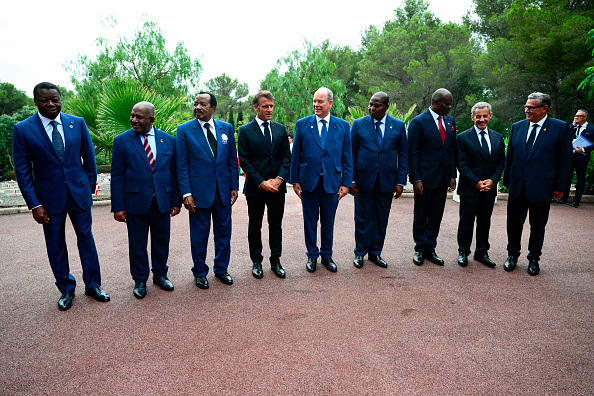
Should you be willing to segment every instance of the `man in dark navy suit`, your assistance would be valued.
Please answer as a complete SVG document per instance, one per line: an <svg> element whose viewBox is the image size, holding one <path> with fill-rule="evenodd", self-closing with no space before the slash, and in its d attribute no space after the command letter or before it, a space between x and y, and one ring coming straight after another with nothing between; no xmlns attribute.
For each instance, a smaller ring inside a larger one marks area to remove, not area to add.
<svg viewBox="0 0 594 396"><path fill-rule="evenodd" d="M133 107L130 118L132 128L114 138L111 172L111 202L115 220L126 223L128 231L130 270L135 284L133 295L140 300L146 296L146 284L150 271L147 249L149 229L151 236L151 259L154 284L167 291L173 291L174 286L167 276L170 233L170 218L180 213L181 202L178 192L177 183L175 149L175 139L170 135L152 126L155 120L155 106L148 102L140 102Z"/></svg>
<svg viewBox="0 0 594 396"><path fill-rule="evenodd" d="M70 272L65 235L66 216L70 218L77 236L77 244L83 271L83 280L85 284L85 293L102 302L110 301L110 295L100 287L101 283L100 267L92 231L92 195L96 188L97 176L94 150L89 132L83 118L61 113L61 93L58 87L48 82L37 84L33 91L35 103L39 112L14 126L13 131L13 155L16 177L23 196L35 220L43 226L48 257L56 281L56 285L62 294L58 302L58 310L70 309L75 293L76 280Z"/></svg>
<svg viewBox="0 0 594 396"><path fill-rule="evenodd" d="M377 92L371 97L368 108L369 115L355 120L351 128L351 135L354 175L352 186L355 202L355 258L353 263L356 268L362 268L364 257L367 253L370 261L383 268L387 268L387 263L380 255L383 248L392 200L401 196L408 171L408 146L405 125L402 121L387 114L389 106L389 96L383 92Z"/></svg>
<svg viewBox="0 0 594 396"><path fill-rule="evenodd" d="M262 265L262 245L261 230L265 207L268 208L267 215L269 227L269 243L271 254L270 259L271 269L278 278L285 278L286 273L280 262L280 257L282 253L282 221L284 212L286 188L291 160L291 153L286 130L284 125L272 121L274 106L274 97L270 91L260 91L253 97L253 107L257 115L253 121L239 128L238 135L238 153L241 166L246 176L244 191L248 207L248 239L253 276L258 279L263 278Z"/></svg>
<svg viewBox="0 0 594 396"><path fill-rule="evenodd" d="M569 177L572 151L568 123L549 117L547 113L551 103L550 96L536 91L529 95L524 108L526 119L513 124L509 138L503 183L509 190L507 211L508 257L504 265L506 271L514 271L521 249L521 239L523 226L529 211L530 235L528 247L528 273L533 276L538 275L540 270L539 263L544 240L545 228L548 220L551 199L560 199Z"/></svg>
<svg viewBox="0 0 594 396"><path fill-rule="evenodd" d="M572 164L570 176L562 197L556 202L567 204L572 176L575 169L576 176L576 191L571 207L578 208L584 191L586 179L586 173L592 150L594 150L594 145L586 147L580 147L579 145L574 147ZM594 126L587 123L588 111L581 109L577 111L570 129L570 135L574 140L581 136L590 142L594 143Z"/></svg>
<svg viewBox="0 0 594 396"><path fill-rule="evenodd" d="M474 224L476 218L476 246L473 259L492 269L497 265L488 257L491 217L497 192L497 184L501 177L505 164L505 144L501 135L488 127L489 122L493 115L491 105L485 102L478 102L471 108L471 117L474 123L473 127L457 136L457 153L458 167L460 174L457 191L460 196L460 217L457 236L459 253L458 264L465 267L468 263L467 257L470 253Z"/></svg>
<svg viewBox="0 0 594 396"><path fill-rule="evenodd" d="M453 99L452 95L447 89L441 88L435 91L432 96L432 103L428 110L414 118L409 125L408 131L409 155L409 180L413 184L414 194L414 206L413 235L415 246L414 264L422 265L425 258L436 265L444 265L443 261L435 252L441 222L443 215L448 190L453 191L456 187L455 155L456 151L456 134L454 117L447 115L452 107Z"/></svg>
<svg viewBox="0 0 594 396"><path fill-rule="evenodd" d="M308 260L305 267L309 273L317 270L317 258L321 255L321 263L328 271L337 272L337 267L332 258L334 220L339 201L348 193L353 181L352 164L352 153L349 123L331 115L330 110L333 104L333 93L327 88L322 87L317 90L313 98L314 115L303 118L296 123L289 182L293 185L293 191L301 198L303 212L305 241ZM317 247L317 224L319 218L321 226L321 248Z"/></svg>
<svg viewBox="0 0 594 396"><path fill-rule="evenodd" d="M207 277L209 268L205 261L212 217L215 251L214 264L213 268L216 278L226 285L233 285L233 280L228 271L232 225L231 221L232 207L238 196L238 161L233 128L231 124L212 118L218 102L213 94L202 92L196 96L194 104L194 114L196 118L177 127L176 146L177 167L179 192L183 199L184 206L189 212L191 251L194 265L192 269L196 286L202 289L209 289Z"/></svg>

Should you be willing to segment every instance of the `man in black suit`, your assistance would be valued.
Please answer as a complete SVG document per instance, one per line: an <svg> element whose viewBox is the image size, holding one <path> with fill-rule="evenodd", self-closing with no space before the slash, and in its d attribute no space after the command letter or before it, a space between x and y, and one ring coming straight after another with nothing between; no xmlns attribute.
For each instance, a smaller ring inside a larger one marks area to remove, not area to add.
<svg viewBox="0 0 594 396"><path fill-rule="evenodd" d="M265 207L269 208L267 215L269 227L269 243L271 254L270 259L271 269L278 278L285 278L286 274L280 262L280 258L282 251L282 222L284 211L286 188L291 160L291 152L286 130L283 125L272 121L274 102L274 96L268 91L260 91L253 98L253 107L257 115L253 121L239 128L238 133L238 152L241 168L245 171L246 179L244 187L244 192L248 206L248 237L250 256L253 264L252 273L255 278L259 279L263 278L262 263L262 249L261 230Z"/></svg>
<svg viewBox="0 0 594 396"><path fill-rule="evenodd" d="M497 265L488 257L489 243L489 234L491 217L497 192L497 184L501 177L505 164L505 144L502 137L498 132L487 128L489 122L492 117L492 108L490 104L485 102L478 102L471 108L471 117L474 123L473 127L457 135L457 157L460 176L457 191L460 196L460 218L457 236L459 253L458 264L465 267L468 263L467 257L470 253L474 224L476 218L476 244L474 259L489 267L493 268Z"/></svg>
<svg viewBox="0 0 594 396"><path fill-rule="evenodd" d="M409 180L413 184L414 194L414 207L413 236L415 243L415 254L412 261L417 265L422 265L425 258L437 265L444 265L443 261L435 252L436 244L448 190L453 191L456 187L455 155L456 149L456 135L454 118L447 115L452 108L453 96L448 90L441 88L433 93L431 106L427 111L419 115L412 120L408 129L409 159Z"/></svg>
<svg viewBox="0 0 594 396"><path fill-rule="evenodd" d="M567 204L571 181L574 170L576 174L576 192L571 206L578 208L584 191L586 179L586 173L591 153L594 148L594 144L589 146L584 148L576 145L573 150L573 160L569 179L561 199L557 200L557 203L563 203ZM570 135L575 139L581 136L591 142L594 143L594 126L587 124L588 111L581 109L576 112L573 123L570 130Z"/></svg>
<svg viewBox="0 0 594 396"><path fill-rule="evenodd" d="M527 257L529 261L528 272L532 277L539 274L539 261L542 251L545 229L548 219L551 199L561 198L570 174L572 149L568 123L547 116L547 112L551 104L550 95L536 92L529 95L524 108L526 120L513 123L509 138L503 183L509 190L507 211L508 257L504 265L506 271L515 270L520 253L522 229L529 210L530 235L528 247L529 253Z"/></svg>

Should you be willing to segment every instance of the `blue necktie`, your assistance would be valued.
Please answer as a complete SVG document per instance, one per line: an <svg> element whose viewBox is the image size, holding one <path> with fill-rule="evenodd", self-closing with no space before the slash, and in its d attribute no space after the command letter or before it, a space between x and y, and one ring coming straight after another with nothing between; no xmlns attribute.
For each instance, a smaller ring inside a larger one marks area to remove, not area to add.
<svg viewBox="0 0 594 396"><path fill-rule="evenodd" d="M270 151L271 147L271 135L270 130L268 124L268 122L264 122L262 125L264 126L264 134L265 140L264 138L267 147Z"/></svg>
<svg viewBox="0 0 594 396"><path fill-rule="evenodd" d="M382 135L381 131L380 126L382 123L381 121L377 121L375 124L375 128L378 139L380 146L382 143Z"/></svg>
<svg viewBox="0 0 594 396"><path fill-rule="evenodd" d="M52 133L52 144L62 162L64 161L65 154L65 150L64 143L62 137L57 128L57 121L53 120L50 122L53 128Z"/></svg>
<svg viewBox="0 0 594 396"><path fill-rule="evenodd" d="M323 119L321 120L322 124L321 135L321 139L322 147L326 148L325 147L325 144L328 131L327 130L326 124L326 120Z"/></svg>

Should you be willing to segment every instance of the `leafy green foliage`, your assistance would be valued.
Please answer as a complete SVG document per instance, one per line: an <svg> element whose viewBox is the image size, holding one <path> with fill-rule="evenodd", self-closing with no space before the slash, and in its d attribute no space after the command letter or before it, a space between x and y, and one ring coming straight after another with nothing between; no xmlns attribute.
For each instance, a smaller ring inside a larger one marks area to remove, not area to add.
<svg viewBox="0 0 594 396"><path fill-rule="evenodd" d="M310 42L305 42L304 47L301 51L293 51L278 61L276 67L270 71L262 82L260 88L271 91L276 98L274 116L277 121L283 123L289 131L293 129L297 120L306 116L313 114L313 95L321 87L325 87L331 90L334 96L331 114L342 118L346 109L343 99L346 89L344 82L335 75L336 64L328 59L323 46L313 46Z"/></svg>
<svg viewBox="0 0 594 396"><path fill-rule="evenodd" d="M7 83L0 83L0 115L12 115L26 105L33 106L33 100L26 95L23 91L17 89L13 84Z"/></svg>
<svg viewBox="0 0 594 396"><path fill-rule="evenodd" d="M412 119L416 104L411 105L408 110L404 112L398 109L394 104L390 104L390 105L387 111L387 114L404 122L407 132L408 130L408 125ZM349 115L345 118L351 125L355 119L361 118L367 115L367 111L360 107L349 107Z"/></svg>
<svg viewBox="0 0 594 396"><path fill-rule="evenodd" d="M85 55L80 55L76 61L70 62L67 68L72 74L72 82L75 86L78 95L90 99L102 92L104 83L116 78L132 79L139 82L142 86L168 96L188 95L190 87L195 87L199 80L202 69L199 59L192 59L183 42L178 42L173 52L167 51L165 39L159 27L154 22L146 21L131 39L120 36L116 45L111 45L105 38L97 37L97 43L100 53L95 60L91 60ZM112 20L112 26L116 28L116 21Z"/></svg>
<svg viewBox="0 0 594 396"><path fill-rule="evenodd" d="M587 97L590 101L594 100L594 66L591 66L587 68L586 67L585 72L586 76L580 84L578 88L585 91ZM592 51L592 59L589 63L593 63L594 59L594 28L588 34L588 40L587 42L588 46Z"/></svg>
<svg viewBox="0 0 594 396"><path fill-rule="evenodd" d="M241 102L241 99L246 97L249 92L248 84L240 83L237 79L233 79L225 74L222 75L209 80L205 84L209 92L215 95L217 102L217 106L215 112L215 118L222 120L227 120L229 111L230 112L234 109L238 111L246 110L250 105L246 102Z"/></svg>
<svg viewBox="0 0 594 396"><path fill-rule="evenodd" d="M166 97L148 89L139 82L131 79L124 80L118 79L112 79L103 85L103 91L96 99L95 103L90 103L83 97L76 97L70 100L65 107L66 111L83 118L89 127L97 155L103 157L109 162L115 136L131 128L130 121L131 110L136 103L143 101L151 102L155 107L155 127L174 135L178 122L173 116L182 104L186 102L186 96Z"/></svg>
<svg viewBox="0 0 594 396"><path fill-rule="evenodd" d="M14 169L14 165L12 159L12 138L13 126L17 123L26 119L36 113L37 107L27 105L22 107L12 115L5 115L7 114L0 115L0 163L9 164L11 169Z"/></svg>

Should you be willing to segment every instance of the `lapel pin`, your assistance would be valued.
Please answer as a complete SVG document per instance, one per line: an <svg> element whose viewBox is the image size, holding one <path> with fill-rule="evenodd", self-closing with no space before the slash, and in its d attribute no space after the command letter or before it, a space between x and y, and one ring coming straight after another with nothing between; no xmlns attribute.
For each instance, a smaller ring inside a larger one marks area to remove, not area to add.
<svg viewBox="0 0 594 396"><path fill-rule="evenodd" d="M161 139L160 142L163 143L163 139Z"/></svg>
<svg viewBox="0 0 594 396"><path fill-rule="evenodd" d="M543 131L546 131L548 129L544 128Z"/></svg>
<svg viewBox="0 0 594 396"><path fill-rule="evenodd" d="M390 129L392 129L392 125L390 125Z"/></svg>
<svg viewBox="0 0 594 396"><path fill-rule="evenodd" d="M313 129L313 126L311 126L309 127Z"/></svg>
<svg viewBox="0 0 594 396"><path fill-rule="evenodd" d="M73 126L73 122L71 122L70 127L72 130Z"/></svg>

